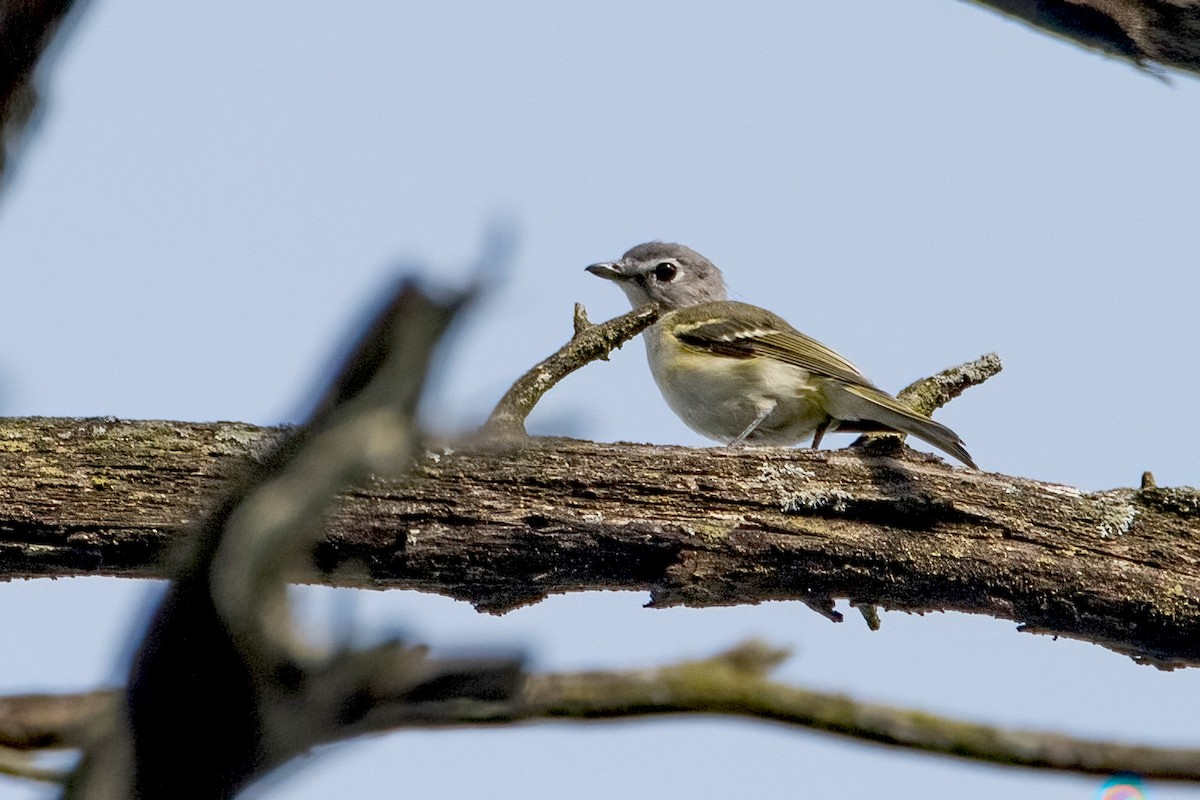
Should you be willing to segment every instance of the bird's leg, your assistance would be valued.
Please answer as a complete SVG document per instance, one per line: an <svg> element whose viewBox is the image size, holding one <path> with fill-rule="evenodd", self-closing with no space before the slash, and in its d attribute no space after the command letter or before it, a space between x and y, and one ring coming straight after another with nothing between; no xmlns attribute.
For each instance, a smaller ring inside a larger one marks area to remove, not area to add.
<svg viewBox="0 0 1200 800"><path fill-rule="evenodd" d="M771 404L762 410L746 429L728 444L728 447L736 447L743 443L775 409L776 403L772 402Z"/></svg>
<svg viewBox="0 0 1200 800"><path fill-rule="evenodd" d="M815 450L819 448L820 444L825 433L829 430L831 425L834 421L832 417L827 417L815 428L813 439L810 448Z"/></svg>

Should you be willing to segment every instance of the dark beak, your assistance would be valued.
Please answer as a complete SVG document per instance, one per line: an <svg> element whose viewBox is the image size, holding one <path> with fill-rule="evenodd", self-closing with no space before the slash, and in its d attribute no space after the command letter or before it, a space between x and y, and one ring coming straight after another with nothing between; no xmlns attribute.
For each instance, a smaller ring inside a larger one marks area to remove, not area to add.
<svg viewBox="0 0 1200 800"><path fill-rule="evenodd" d="M608 280L615 281L627 281L629 277L620 270L615 263L609 262L605 262L591 265L585 268L589 273Z"/></svg>

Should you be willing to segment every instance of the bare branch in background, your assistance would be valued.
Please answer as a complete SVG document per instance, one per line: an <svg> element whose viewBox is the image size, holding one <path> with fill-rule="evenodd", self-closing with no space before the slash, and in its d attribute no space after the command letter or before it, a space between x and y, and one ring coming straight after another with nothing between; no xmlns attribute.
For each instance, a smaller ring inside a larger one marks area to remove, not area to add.
<svg viewBox="0 0 1200 800"><path fill-rule="evenodd" d="M710 658L640 669L528 675L521 692L503 702L463 700L448 711L443 705L415 703L386 705L367 713L358 723L335 732L342 737L417 727L491 726L535 722L598 722L668 715L719 715L762 720L860 741L1008 766L1101 775L1131 772L1156 780L1200 782L1200 749L1152 747L1084 739L1042 731L1004 729L891 706L856 701L844 695L808 690L768 679L771 673L789 654L752 641ZM8 703L35 706L40 702L68 707L77 697L79 712L66 723L75 728L87 726L90 716L116 704L119 692L56 697L10 698ZM10 746L5 734L12 727L0 703L0 748ZM53 729L45 729L40 739L53 740Z"/></svg>

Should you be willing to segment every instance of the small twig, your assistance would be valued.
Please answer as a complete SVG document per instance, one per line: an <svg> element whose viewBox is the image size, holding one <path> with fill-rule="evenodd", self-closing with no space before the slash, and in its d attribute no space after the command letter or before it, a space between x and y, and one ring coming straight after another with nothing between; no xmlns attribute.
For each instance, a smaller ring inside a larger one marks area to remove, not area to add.
<svg viewBox="0 0 1200 800"><path fill-rule="evenodd" d="M587 320L586 312L581 304L576 304L574 315L574 334L570 341L555 353L532 368L516 381L500 400L482 429L486 436L526 436L524 421L542 396L566 376L590 362L608 357L612 350L618 348L658 320L662 311L656 306L644 306L612 320L594 325Z"/></svg>
<svg viewBox="0 0 1200 800"><path fill-rule="evenodd" d="M967 389L980 384L999 373L1003 369L1000 357L995 353L988 353L972 361L945 370L933 376L917 380L898 393L897 397L919 412L928 416L960 395Z"/></svg>
<svg viewBox="0 0 1200 800"><path fill-rule="evenodd" d="M852 603L851 605L857 608L857 609L871 631L878 631L881 627L881 621L878 607L873 604L862 604Z"/></svg>
<svg viewBox="0 0 1200 800"><path fill-rule="evenodd" d="M594 327L596 325L590 322L584 304L576 302L574 308L573 322L574 332L574 336L580 336L586 331ZM600 360L608 360L608 353L600 356Z"/></svg>
<svg viewBox="0 0 1200 800"><path fill-rule="evenodd" d="M1157 780L1200 782L1200 750L1141 746L1082 739L1041 731L1011 730L937 716L921 711L855 701L844 695L813 691L769 680L769 673L786 659L788 652L751 641L710 658L647 669L529 675L521 693L510 702L463 701L384 706L339 732L341 737L411 727L456 727L542 721L602 721L661 715L714 714L761 719L856 740L1010 766L1101 775L1130 771ZM74 727L85 726L90 712L83 703ZM0 713L0 731L7 724Z"/></svg>

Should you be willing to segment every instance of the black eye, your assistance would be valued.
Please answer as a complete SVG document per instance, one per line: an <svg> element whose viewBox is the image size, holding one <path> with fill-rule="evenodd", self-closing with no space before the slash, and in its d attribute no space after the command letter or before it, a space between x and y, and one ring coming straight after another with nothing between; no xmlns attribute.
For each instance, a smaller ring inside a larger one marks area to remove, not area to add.
<svg viewBox="0 0 1200 800"><path fill-rule="evenodd" d="M665 283L673 280L677 273L677 269L673 264L666 262L657 264L653 271L657 281Z"/></svg>

